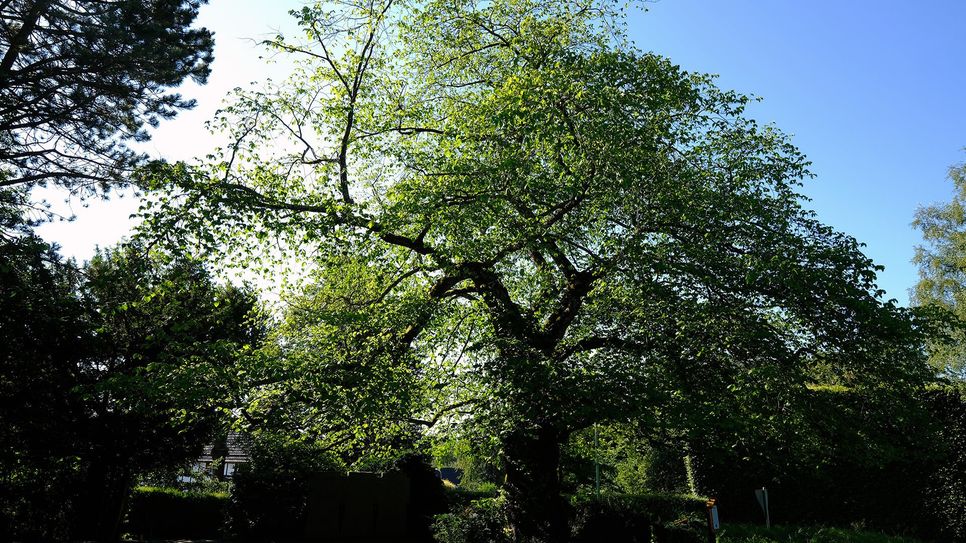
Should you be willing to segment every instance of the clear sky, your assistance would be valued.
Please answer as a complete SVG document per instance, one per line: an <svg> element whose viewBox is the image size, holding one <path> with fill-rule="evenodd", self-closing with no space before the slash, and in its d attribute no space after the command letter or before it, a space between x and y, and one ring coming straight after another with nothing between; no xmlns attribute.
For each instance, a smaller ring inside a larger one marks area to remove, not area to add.
<svg viewBox="0 0 966 543"><path fill-rule="evenodd" d="M765 98L749 110L760 122L774 122L811 158L816 176L804 189L820 219L868 244L867 254L887 268L879 279L888 296L905 304L918 275L910 260L920 236L909 225L918 206L948 199L952 191L945 172L950 165L966 160L966 0L877 1L702 0L662 0L646 3L647 13L631 10L630 32L638 48L666 55L687 70L720 74L719 85ZM183 159L206 154L218 141L206 135L203 127L232 87L284 75L285 66L267 67L257 58L265 52L254 44L278 30L294 30L287 10L300 5L300 1L214 0L202 9L200 23L216 32L215 64L210 83L203 89L188 84L182 92L199 100L198 108L159 128L149 149L169 158ZM95 244L110 245L131 228L127 217L136 207L133 202L112 200L79 212L77 222L44 227L43 235L62 244L65 253L82 259L91 256Z"/></svg>
<svg viewBox="0 0 966 543"><path fill-rule="evenodd" d="M815 177L804 189L820 219L868 244L866 253L887 269L878 277L887 294L905 304L918 275L910 260L920 237L910 224L918 206L949 199L953 189L945 174L950 165L966 160L966 1L827 0L797 1L775 0L662 0L648 4L648 12L631 16L632 33L638 46L667 56L685 69L720 74L719 85L764 98L750 110L751 114L784 130L812 161Z"/></svg>

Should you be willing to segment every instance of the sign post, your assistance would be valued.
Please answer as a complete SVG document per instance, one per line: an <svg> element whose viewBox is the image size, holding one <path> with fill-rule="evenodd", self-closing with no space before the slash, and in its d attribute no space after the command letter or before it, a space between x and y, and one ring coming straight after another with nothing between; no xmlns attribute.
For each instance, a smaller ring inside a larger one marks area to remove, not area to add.
<svg viewBox="0 0 966 543"><path fill-rule="evenodd" d="M706 503L708 527L708 543L716 543L716 533L720 526L718 511L715 498L711 498Z"/></svg>
<svg viewBox="0 0 966 543"><path fill-rule="evenodd" d="M598 433L598 428L596 424L594 426L594 451L595 473L595 496L598 501L600 500L600 473L599 456Z"/></svg>
<svg viewBox="0 0 966 543"><path fill-rule="evenodd" d="M770 528L770 513L767 488L763 487L760 489L755 489L755 495L757 500L765 516L766 524L766 528Z"/></svg>

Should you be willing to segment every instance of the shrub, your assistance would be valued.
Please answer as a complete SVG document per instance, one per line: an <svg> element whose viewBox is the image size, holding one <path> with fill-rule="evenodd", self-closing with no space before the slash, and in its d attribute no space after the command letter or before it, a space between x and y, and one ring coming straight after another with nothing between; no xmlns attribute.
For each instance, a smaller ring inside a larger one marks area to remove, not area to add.
<svg viewBox="0 0 966 543"><path fill-rule="evenodd" d="M462 487L447 488L444 495L446 503L446 510L451 512L458 511L469 506L474 502L482 499L491 498L496 498L499 493L495 487L478 490L469 490Z"/></svg>
<svg viewBox="0 0 966 543"><path fill-rule="evenodd" d="M846 529L818 526L774 526L769 529L764 527L744 524L730 524L720 532L719 543L921 543L920 540L903 537L892 536L853 528Z"/></svg>
<svg viewBox="0 0 966 543"><path fill-rule="evenodd" d="M703 535L705 499L690 496L666 494L647 494L643 495L605 495L599 498L582 496L573 498L573 518L571 530L574 541L581 542L608 541L634 543L699 543L705 540Z"/></svg>
<svg viewBox="0 0 966 543"><path fill-rule="evenodd" d="M509 531L504 499L500 497L488 497L474 500L465 505L458 506L453 512L436 516L433 526L434 539L439 543L510 543L511 539Z"/></svg>
<svg viewBox="0 0 966 543"><path fill-rule="evenodd" d="M77 467L60 459L51 458L33 462L47 469L38 469L33 465L0 464L0 540L27 541L60 541L70 539L70 528L82 481Z"/></svg>
<svg viewBox="0 0 966 543"><path fill-rule="evenodd" d="M939 439L934 441L932 446L940 448L942 458L929 481L929 487L926 492L926 504L942 538L957 542L966 542L966 386L961 386L958 390L952 387L934 392L931 397L933 412L940 416L942 422L938 433Z"/></svg>
<svg viewBox="0 0 966 543"><path fill-rule="evenodd" d="M434 517L439 514L447 511L447 492L431 463L431 456L418 454L411 454L398 459L393 468L397 471L405 474L409 481L410 492L407 510L407 531L409 536L424 540L430 539L432 534L432 525Z"/></svg>
<svg viewBox="0 0 966 543"><path fill-rule="evenodd" d="M229 494L233 487L231 480L223 480L214 474L215 470L211 468L194 465L188 466L176 466L153 470L140 475L138 486L172 488L188 492L213 493L222 493Z"/></svg>
<svg viewBox="0 0 966 543"><path fill-rule="evenodd" d="M297 539L303 536L311 483L314 476L331 471L341 471L342 465L322 449L310 443L288 441L282 438L265 436L256 440L250 452L250 463L239 466L234 473L234 484L228 516L230 534L243 540L256 541L272 541Z"/></svg>
<svg viewBox="0 0 966 543"><path fill-rule="evenodd" d="M142 539L209 539L218 537L222 527L229 495L222 493L187 492L172 488L136 487L132 493L129 503L125 532Z"/></svg>
<svg viewBox="0 0 966 543"><path fill-rule="evenodd" d="M645 543L705 543L704 524L705 499L688 496L663 494L645 495L607 495L598 499L586 496L577 496L572 499L571 532L574 542ZM439 543L505 543L511 540L503 497L479 497L477 493L465 491L450 491L446 493L450 504L450 513L437 516L433 527L435 540Z"/></svg>
<svg viewBox="0 0 966 543"><path fill-rule="evenodd" d="M857 523L890 533L909 534L944 542L966 542L966 404L960 391L952 387L934 387L905 404L887 405L869 393L822 386L810 392L807 417L787 427L775 429L775 434L757 439L745 435L738 445L728 429L712 432L690 447L698 460L699 489L717 497L723 514L731 521L763 522L764 518L754 495L754 488L769 487L772 522L790 524L846 526Z"/></svg>

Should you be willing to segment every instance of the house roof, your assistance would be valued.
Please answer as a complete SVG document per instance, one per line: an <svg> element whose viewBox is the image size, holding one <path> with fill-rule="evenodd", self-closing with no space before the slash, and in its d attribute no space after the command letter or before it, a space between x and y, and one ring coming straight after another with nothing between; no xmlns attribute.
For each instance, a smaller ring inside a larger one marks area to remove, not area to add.
<svg viewBox="0 0 966 543"><path fill-rule="evenodd" d="M205 447L198 461L203 462L210 462L217 458L223 458L227 462L248 462L251 441L249 437L243 434L236 432L230 432L223 441L216 439L215 442Z"/></svg>

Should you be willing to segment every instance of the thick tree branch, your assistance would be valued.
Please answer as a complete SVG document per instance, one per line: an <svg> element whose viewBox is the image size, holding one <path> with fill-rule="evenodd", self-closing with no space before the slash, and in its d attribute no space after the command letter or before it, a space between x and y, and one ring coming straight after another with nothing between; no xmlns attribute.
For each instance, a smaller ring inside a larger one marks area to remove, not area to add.
<svg viewBox="0 0 966 543"><path fill-rule="evenodd" d="M597 335L583 338L570 345L566 346L558 345L554 355L555 360L562 362L575 355L600 349L612 349L635 350L643 352L648 350L652 347L645 343L629 339L625 337L609 336L595 336Z"/></svg>
<svg viewBox="0 0 966 543"><path fill-rule="evenodd" d="M564 336L568 328L578 315L587 296L595 286L598 275L587 271L577 272L566 285L556 308L547 319L542 331L543 339L549 347L555 346Z"/></svg>
<svg viewBox="0 0 966 543"><path fill-rule="evenodd" d="M408 419L409 422L430 428L434 426L444 417L448 414L459 409L476 404L479 400L473 399L461 401L442 408L434 415L432 419L428 420L413 418Z"/></svg>
<svg viewBox="0 0 966 543"><path fill-rule="evenodd" d="M17 33L10 41L8 48L0 62L0 85L4 86L15 63L24 47L27 43L37 24L43 13L47 8L52 0L35 0L25 17L20 29Z"/></svg>

